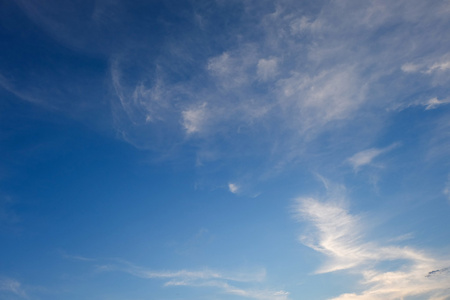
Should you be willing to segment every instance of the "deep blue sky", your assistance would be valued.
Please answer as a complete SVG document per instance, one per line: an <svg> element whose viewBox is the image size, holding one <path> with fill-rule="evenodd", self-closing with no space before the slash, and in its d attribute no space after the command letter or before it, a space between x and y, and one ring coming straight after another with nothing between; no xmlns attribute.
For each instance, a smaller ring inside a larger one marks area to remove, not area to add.
<svg viewBox="0 0 450 300"><path fill-rule="evenodd" d="M263 300L330 299L341 300L422 299L439 300L450 298L450 1L438 1L122 1L118 0L76 1L0 0L0 299L217 300L252 299Z"/></svg>

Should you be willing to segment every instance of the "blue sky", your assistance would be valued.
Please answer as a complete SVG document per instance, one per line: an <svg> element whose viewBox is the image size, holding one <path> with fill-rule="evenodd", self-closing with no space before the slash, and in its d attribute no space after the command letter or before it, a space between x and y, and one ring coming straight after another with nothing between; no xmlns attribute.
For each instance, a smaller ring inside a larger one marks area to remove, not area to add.
<svg viewBox="0 0 450 300"><path fill-rule="evenodd" d="M0 298L8 300L35 299L181 300L200 299L313 300L450 299L450 1L232 1L122 1L118 0L72 1L0 0L0 252Z"/></svg>

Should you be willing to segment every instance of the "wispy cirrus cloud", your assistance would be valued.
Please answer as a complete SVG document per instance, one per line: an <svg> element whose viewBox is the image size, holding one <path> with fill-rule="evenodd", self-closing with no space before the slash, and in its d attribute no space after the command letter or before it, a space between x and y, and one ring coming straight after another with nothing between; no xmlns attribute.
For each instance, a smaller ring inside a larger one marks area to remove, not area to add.
<svg viewBox="0 0 450 300"><path fill-rule="evenodd" d="M289 292L282 290L275 290L264 288L266 277L266 270L262 268L250 271L225 272L221 272L206 268L195 270L190 270L184 269L172 271L167 270L161 271L154 270L140 266L134 264L122 259L95 259L77 255L73 255L61 252L62 257L66 259L94 264L95 273L112 272L119 272L126 273L135 277L152 280L162 280L164 287L171 287L184 286L196 288L209 287L216 288L218 292L250 299L265 300L289 300Z"/></svg>
<svg viewBox="0 0 450 300"><path fill-rule="evenodd" d="M406 63L401 66L401 70L406 73L413 73L420 72L424 74L430 75L437 72L443 72L449 70L450 70L450 60L448 60L448 53L441 58L437 59L439 61L435 62L425 63L418 62L420 63Z"/></svg>
<svg viewBox="0 0 450 300"><path fill-rule="evenodd" d="M288 1L275 3L271 10L262 10L254 2L248 1L238 17L245 19L251 13L253 19L243 23L239 35L233 36L226 33L215 41L223 46L219 52L211 51L198 58L192 72L176 80L169 76L164 89L170 91L164 98L174 112L171 116L164 117L166 124L176 124L184 135L175 134L184 142L196 144L199 148L198 153L212 153L215 145L224 143L234 151L218 153L214 157L222 157L246 147L245 143L251 138L254 143L265 147L254 147L262 157L271 158L272 164L280 166L297 160L308 146L323 134L365 130L364 137L369 140L383 125L384 118L388 118L392 107L404 107L412 105L411 95L416 95L423 86L445 87L443 81L434 81L438 68L429 76L422 72L444 58L447 52L440 46L433 53L427 50L436 41L429 38L428 28L433 27L444 34L448 11L443 3L435 6L425 6L418 2L414 5L404 1L393 3L384 2L359 4L330 2L318 11L299 10L295 3ZM435 97L423 94L421 104L428 110L443 106L447 99L441 91ZM197 10L197 16L202 15L202 26L196 34L208 32L208 25L215 24L207 11ZM411 76L427 76L418 86L410 86ZM158 61L170 70L176 69L167 56ZM371 153L367 152L366 159L380 155L375 148ZM183 45L172 44L170 53L177 53L174 49ZM355 139L351 147L357 148L360 141ZM439 72L440 80L448 75L444 72ZM144 127L151 128L156 123L145 123ZM410 44L414 40L414 46L404 48L404 44ZM142 80L149 88L153 87L148 81ZM385 31L393 25L396 31ZM361 36L367 37L361 47ZM411 38L411 26L416 29ZM200 44L207 45L206 41L200 39ZM417 62L416 57L421 57L423 61ZM283 136L283 141L279 140L276 136ZM347 18L339 18L345 14ZM177 126L167 126L173 129Z"/></svg>
<svg viewBox="0 0 450 300"><path fill-rule="evenodd" d="M295 161L301 156L302 151L324 134L344 134L348 132L359 132L368 140L377 133L391 113L411 105L411 98L423 90L438 91L433 94L420 95L420 105L433 109L448 103L448 47L443 41L448 40L449 10L446 1L425 6L421 1L387 1L359 3L327 1L317 8L291 1L283 0L268 2L253 1L221 3L215 2L207 7L199 3L173 7L163 5L169 15L175 15L184 22L174 23L171 17L139 18L129 23L130 12L137 9L133 3L101 1L87 5L83 11L70 3L54 5L18 0L19 6L34 24L56 41L68 47L81 56L95 52L106 62L109 70L96 73L86 71L93 61L87 60L75 76L70 65L46 64L45 73L42 66L31 65L27 70L17 70L6 61L0 65L0 71L12 78L25 78L19 86L2 76L0 84L25 99L82 114L88 109L112 112L112 116L104 116L121 138L137 147L171 153L167 150L193 143L198 149L197 156L213 152L218 143L232 150L211 155L218 158L249 148L248 141L255 145L252 151L264 160L273 162L268 169ZM55 90L35 91L46 82L55 82ZM358 148L360 141L355 139L351 148ZM153 28L151 36L144 28ZM172 30L178 26L183 26L182 30ZM104 103L112 108L105 110ZM230 23L227 18L237 20ZM434 28L432 35L428 28ZM83 91L82 98L77 91Z"/></svg>
<svg viewBox="0 0 450 300"><path fill-rule="evenodd" d="M354 170L357 171L362 167L368 165L370 165L375 158L396 148L401 144L399 143L395 143L383 148L372 148L358 152L346 160L350 164L351 164Z"/></svg>
<svg viewBox="0 0 450 300"><path fill-rule="evenodd" d="M195 287L215 287L222 293L239 296L245 298L265 300L273 299L274 300L285 300L289 299L289 293L282 290L275 291L262 288L256 288L253 286L263 284L266 276L266 271L262 269L252 272L243 272L225 273L214 271L209 269L205 269L193 271L189 270L165 271L156 271L135 265L123 260L114 260L114 262L96 266L96 272L110 272L115 271L127 273L133 276L146 279L165 280L164 287L186 286ZM240 287L234 286L237 282ZM250 287L242 287L242 285L247 285Z"/></svg>
<svg viewBox="0 0 450 300"><path fill-rule="evenodd" d="M436 97L431 98L421 99L414 101L409 102L411 103L405 103L399 104L389 109L391 110L400 111L413 107L424 107L426 111L430 110L437 109L437 108L447 104L450 104L450 98L441 99L441 100Z"/></svg>
<svg viewBox="0 0 450 300"><path fill-rule="evenodd" d="M431 66L430 66L426 72L427 74L438 71L445 71L450 70L450 61L445 61L443 62L435 63Z"/></svg>
<svg viewBox="0 0 450 300"><path fill-rule="evenodd" d="M66 259L76 261L88 262L92 262L96 260L95 259L86 257L79 255L69 254L62 250L61 250L59 251L58 251L63 258Z"/></svg>
<svg viewBox="0 0 450 300"><path fill-rule="evenodd" d="M29 297L28 296L25 290L22 286L21 282L11 278L1 277L0 278L0 294L4 292L13 294L25 299Z"/></svg>
<svg viewBox="0 0 450 300"><path fill-rule="evenodd" d="M448 104L450 103L450 99L446 99L440 100L437 98L436 97L429 99L426 103L426 108L424 109L429 110L434 109L441 105Z"/></svg>
<svg viewBox="0 0 450 300"><path fill-rule="evenodd" d="M188 283L184 281L172 281L165 284L170 287L171 285L178 286L187 286L210 287L215 287L221 289L224 294L234 295L246 298L254 299L267 300L285 300L289 299L289 292L282 290L277 291L253 289L249 289L239 288L228 283L221 281L209 281L198 283Z"/></svg>
<svg viewBox="0 0 450 300"><path fill-rule="evenodd" d="M312 232L301 237L300 240L307 246L325 255L328 260L317 272L324 273L345 270L358 274L363 278L360 283L362 291L358 293L346 293L331 299L336 300L365 299L363 300L402 299L407 297L418 296L428 299L447 299L450 286L450 273L435 270L446 270L450 263L449 259L439 259L424 251L408 247L381 245L376 242L365 241L364 229L364 223L361 218L356 215L351 214L346 206L346 202L341 192L336 194L332 192L328 200L320 200L316 198L308 197L299 198L296 202L295 211L298 220L308 222L313 228ZM382 262L393 262L400 263L399 267L389 270L383 270Z"/></svg>

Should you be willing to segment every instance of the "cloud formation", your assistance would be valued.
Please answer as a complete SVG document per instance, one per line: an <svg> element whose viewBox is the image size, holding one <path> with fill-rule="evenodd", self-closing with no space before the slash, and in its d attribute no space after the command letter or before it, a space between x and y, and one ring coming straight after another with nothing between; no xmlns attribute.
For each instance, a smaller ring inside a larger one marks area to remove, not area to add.
<svg viewBox="0 0 450 300"><path fill-rule="evenodd" d="M202 104L194 108L190 109L188 109L182 112L183 120L183 125L185 130L187 134L192 134L198 132L200 132L205 129L203 127L208 117L206 107L206 103L202 103Z"/></svg>
<svg viewBox="0 0 450 300"><path fill-rule="evenodd" d="M208 6L192 2L185 5L149 4L149 9L159 5L181 22L175 23L171 17L131 18L130 13L141 8L132 3L119 1L85 2L84 10L68 2L45 4L29 1L17 0L19 7L33 23L50 37L82 57L94 54L107 62L108 71L91 72L92 61L88 59L79 64L75 74L71 65L62 65L50 60L43 66L30 63L28 70L19 70L7 61L0 61L0 85L25 100L72 114L93 114L97 119L99 110L112 113L102 117L117 132L117 136L139 148L155 150L170 156L172 148L195 145L198 156L213 152L217 143L231 149L211 156L220 158L250 147L249 140L256 146L251 150L261 159L272 162L268 169L295 161L324 134L338 135L350 132L372 139L391 113L418 104L429 110L448 104L448 46L440 41L448 40L449 10L446 1L425 6L421 1L385 1L361 3L326 1L317 8L290 0L230 2L213 2ZM39 89L46 82L54 82L54 88ZM356 138L349 147L353 149L361 146ZM9 78L22 78L20 85ZM144 28L153 28L151 34Z"/></svg>
<svg viewBox="0 0 450 300"><path fill-rule="evenodd" d="M169 287L181 286L200 287L213 287L226 294L234 295L246 298L264 300L289 300L289 293L282 290L276 291L252 287L256 284L261 286L266 276L266 271L262 269L255 272L247 273L240 272L227 274L207 269L192 271L187 270L169 271L153 271L130 263L122 260L117 260L113 263L96 266L97 272L105 272L118 271L127 273L140 278L151 279L159 279L165 281L164 286ZM248 287L241 287L244 285L251 285ZM240 287L235 286L237 282Z"/></svg>
<svg viewBox="0 0 450 300"><path fill-rule="evenodd" d="M229 183L228 186L230 192L235 194L238 193L239 189L239 186L237 184L233 183Z"/></svg>
<svg viewBox="0 0 450 300"><path fill-rule="evenodd" d="M22 298L28 298L27 294L23 288L21 283L19 281L9 278L0 278L0 293L5 292L13 294L18 296Z"/></svg>
<svg viewBox="0 0 450 300"><path fill-rule="evenodd" d="M424 107L426 111L431 110L437 109L437 108L450 103L450 99L448 98L439 100L436 96L432 98L427 99L419 99L415 101L408 103L399 104L389 109L393 110L400 111L413 107Z"/></svg>
<svg viewBox="0 0 450 300"><path fill-rule="evenodd" d="M361 218L350 213L346 207L342 194L339 193L324 201L314 198L297 198L295 210L298 220L307 221L313 228L313 232L301 237L301 241L307 246L325 255L328 260L317 272L321 273L332 272L340 270L347 270L360 275L363 279L360 283L362 291L358 293L346 293L331 299L338 300L362 299L366 300L399 299L415 296L426 297L422 299L448 299L450 286L450 273L436 270L445 270L450 263L448 260L436 258L422 250L418 250L413 248L387 245L381 245L375 242L366 242L364 235L364 224ZM389 262L395 268L388 270L383 268L382 262Z"/></svg>
<svg viewBox="0 0 450 300"><path fill-rule="evenodd" d="M348 163L350 163L355 171L357 171L362 167L371 164L373 160L377 157L394 149L399 146L399 143L394 143L384 148L371 148L357 153L347 159Z"/></svg>
<svg viewBox="0 0 450 300"><path fill-rule="evenodd" d="M426 108L424 109L428 110L437 108L437 107L445 104L449 104L450 103L450 99L446 99L440 100L435 97L436 98L429 99L426 103Z"/></svg>

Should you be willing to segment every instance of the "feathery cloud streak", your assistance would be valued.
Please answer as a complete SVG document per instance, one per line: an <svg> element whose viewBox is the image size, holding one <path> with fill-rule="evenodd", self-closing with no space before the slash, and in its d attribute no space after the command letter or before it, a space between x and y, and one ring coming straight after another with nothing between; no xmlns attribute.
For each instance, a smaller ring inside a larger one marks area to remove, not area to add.
<svg viewBox="0 0 450 300"><path fill-rule="evenodd" d="M357 171L363 166L371 164L371 163L374 159L380 155L390 151L394 149L399 146L399 143L395 143L383 148L372 148L359 152L348 158L348 162L352 165L354 170Z"/></svg>
<svg viewBox="0 0 450 300"><path fill-rule="evenodd" d="M245 298L265 300L288 300L289 293L282 290L276 291L251 287L262 284L266 276L266 270L260 270L250 273L245 273L241 272L226 274L206 269L195 271L184 270L172 271L155 271L134 265L125 261L121 260L111 264L98 265L95 269L99 272L105 272L118 271L127 273L140 278L151 279L158 279L165 280L164 286L169 287L179 286L202 287L212 287L216 288L222 293L239 296ZM249 287L242 287L243 283L251 286ZM235 286L235 283L239 283L240 287Z"/></svg>
<svg viewBox="0 0 450 300"><path fill-rule="evenodd" d="M315 232L301 237L301 241L309 247L322 253L328 258L328 262L316 272L321 273L331 272L339 270L347 270L359 274L363 277L361 284L363 291L359 293L348 293L337 296L334 300L367 299L371 300L386 299L402 299L406 297L415 296L427 297L427 299L446 299L450 286L450 274L446 272L438 272L434 271L447 268L450 261L436 258L423 251L408 247L390 246L380 245L375 242L364 242L363 222L359 217L349 213L345 206L345 199L342 199L342 194L338 193L326 201L322 201L315 198L301 198L297 199L295 210L298 219L309 222L314 228ZM402 265L394 270L385 271L379 263L397 261Z"/></svg>
<svg viewBox="0 0 450 300"><path fill-rule="evenodd" d="M23 288L22 289L22 285L19 281L9 278L0 278L0 293L3 292L11 293L21 297L22 298L28 298L27 294Z"/></svg>
<svg viewBox="0 0 450 300"><path fill-rule="evenodd" d="M440 107L447 103L448 92L445 83L449 75L445 68L431 67L446 60L447 50L436 45L434 53L428 50L436 41L430 38L428 28L433 27L443 35L447 35L446 26L450 14L444 2L434 6L425 6L420 3L403 2L351 3L328 2L317 12L299 8L293 1L279 1L268 11L250 0L240 12L239 34L233 36L233 29L214 39L224 50L206 52L197 61L189 76L175 80L170 74L174 68L171 53L178 53L181 48L187 51L188 62L192 57L182 43L171 44L169 54L158 58L158 75L151 75L132 85L131 75L124 71L125 87L132 91L139 85L152 90L155 78L164 78L160 87L170 113L159 112L164 124L177 124L162 135L173 133L184 142L196 144L200 153L211 152L215 145L224 143L236 152L242 149L252 149L246 143L250 140L260 146L255 148L263 156L274 158L274 164L281 165L299 158L312 141L318 140L323 133L344 134L350 130L356 133L370 126L364 135L369 141L383 125L384 119L401 110L391 108L408 107L417 102L428 110ZM153 134L152 127L162 125L149 122L133 133L134 127L127 128L127 123L136 119L116 123L134 140L146 142L145 133ZM200 9L196 12L202 16L202 33L208 33L206 25L215 25L209 13ZM416 85L410 86L411 76L426 76ZM359 149L361 140L349 141L349 149ZM118 69L126 70L129 63L125 60ZM428 87L429 94L420 94L424 87ZM373 148L372 159L380 154ZM209 41L199 40L199 44L206 46ZM430 68L434 70L429 74L423 73ZM152 103L152 100L143 99L143 103ZM406 47L414 39L414 46ZM411 27L416 28L411 38ZM222 157L227 154L221 153L215 157Z"/></svg>
<svg viewBox="0 0 450 300"><path fill-rule="evenodd" d="M224 143L234 151L249 148L249 140L256 145L253 149L264 157L278 158L273 164L295 160L306 146L324 133L344 134L350 130L357 133L364 128L373 128L363 135L370 139L392 113L417 101L430 110L448 103L448 46L443 42L449 38L450 12L448 3L442 0L428 6L419 1L384 1L359 3L331 1L322 1L319 9L288 0L270 1L222 2L210 3L212 7L194 3L174 7L168 4L158 4L182 21L178 25L166 17L137 19L133 22L127 22L134 7L133 3L100 1L81 10L72 4L66 3L70 9L30 1L16 0L20 7L34 23L56 41L83 55L96 53L109 62L109 81L106 85L99 74L85 72L82 65L74 78L69 66L48 63L45 70L33 63L25 72L12 67L6 61L0 65L1 81L4 87L23 99L75 114L86 113L86 109L104 109L100 95L111 86L112 93L107 96L112 112L113 126L120 136L137 147L163 151L189 143L197 146L199 154L213 151L215 145ZM39 89L44 81L56 82L55 89ZM85 77L95 77L96 86L86 85ZM7 78L23 78L19 86ZM360 141L356 140L348 148L358 149ZM93 91L81 97L76 91ZM183 26L179 35L173 26ZM154 28L152 35L142 28ZM227 154L221 153L212 156L221 157ZM418 84L410 85L411 79ZM428 28L434 28L432 35Z"/></svg>

